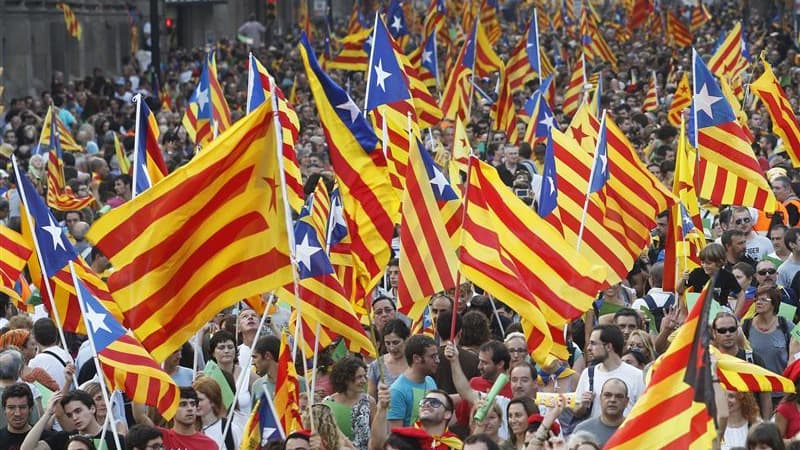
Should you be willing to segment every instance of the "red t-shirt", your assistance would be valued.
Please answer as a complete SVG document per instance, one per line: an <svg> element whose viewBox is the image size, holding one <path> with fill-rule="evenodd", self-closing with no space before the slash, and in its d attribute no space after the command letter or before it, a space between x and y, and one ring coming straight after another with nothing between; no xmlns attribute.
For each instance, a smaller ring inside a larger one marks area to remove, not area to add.
<svg viewBox="0 0 800 450"><path fill-rule="evenodd" d="M465 401L461 401L456 408L456 418L458 422L467 425L469 424L469 414L473 405ZM470 378L470 386L476 391L484 393L488 393L494 383L480 376ZM498 395L511 399L513 396L511 389L511 384L507 383Z"/></svg>
<svg viewBox="0 0 800 450"><path fill-rule="evenodd" d="M797 403L793 401L789 402L780 402L776 409L776 413L780 414L787 420L787 427L785 435L783 437L788 439L796 435L800 430L800 412Z"/></svg>
<svg viewBox="0 0 800 450"><path fill-rule="evenodd" d="M219 450L216 442L209 437L199 432L192 435L181 435L170 429L159 428L162 434L164 449L167 450Z"/></svg>

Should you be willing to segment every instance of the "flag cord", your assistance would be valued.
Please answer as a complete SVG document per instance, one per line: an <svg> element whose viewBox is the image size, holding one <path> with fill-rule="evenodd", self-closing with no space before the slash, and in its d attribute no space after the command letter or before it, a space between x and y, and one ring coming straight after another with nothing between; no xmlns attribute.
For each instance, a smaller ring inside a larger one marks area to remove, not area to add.
<svg viewBox="0 0 800 450"><path fill-rule="evenodd" d="M132 169L132 178L131 195L132 199L136 197L138 193L137 184L136 180L137 180L139 169L139 156L140 135L139 131L141 126L140 119L142 97L141 93L134 96L132 100L136 103L136 116L135 118L134 149L132 161L133 166Z"/></svg>
<svg viewBox="0 0 800 450"><path fill-rule="evenodd" d="M453 307L450 328L450 340L455 344L455 336L456 320L458 312L458 308L460 299L461 279L461 271L459 267L456 273L455 288L453 303ZM462 228L467 215L468 197L470 187L471 175L471 170L474 156L470 155L467 166L467 175L466 184L464 188L461 224ZM458 251L460 251L463 246L464 233L463 230L460 234L460 243Z"/></svg>
<svg viewBox="0 0 800 450"><path fill-rule="evenodd" d="M261 316L259 324L251 346L247 362L241 367L240 374L236 382L236 388L234 394L233 401L228 412L226 423L221 436L227 436L238 401L238 397L242 389L243 385L250 373L250 369L252 362L253 352L258 341L271 307L274 302L275 294L271 293L265 309Z"/></svg>
<svg viewBox="0 0 800 450"><path fill-rule="evenodd" d="M68 347L59 313L56 306L49 278L47 274L43 258L39 246L38 240L35 236L35 229L31 215L27 210L29 205L25 205L27 224L32 234L34 247L42 274L41 275L52 311L59 334L60 339L64 350L69 353ZM20 180L19 166L15 156L11 155L16 179ZM20 198L28 198L26 193L24 192L23 183L18 182L18 190L20 190ZM77 389L77 382L73 378L73 383ZM55 120L54 116L51 120Z"/></svg>
<svg viewBox="0 0 800 450"><path fill-rule="evenodd" d="M94 339L94 331L91 326L85 304L81 292L73 261L68 262L74 285L78 294L78 302L86 329L89 342L93 353L96 357L92 359L95 365L100 385L103 398L106 404L107 414L104 429L109 423L117 450L122 448L118 431L111 421L113 414L113 408L109 396L104 371L103 373L96 345ZM102 446L104 441L100 441Z"/></svg>

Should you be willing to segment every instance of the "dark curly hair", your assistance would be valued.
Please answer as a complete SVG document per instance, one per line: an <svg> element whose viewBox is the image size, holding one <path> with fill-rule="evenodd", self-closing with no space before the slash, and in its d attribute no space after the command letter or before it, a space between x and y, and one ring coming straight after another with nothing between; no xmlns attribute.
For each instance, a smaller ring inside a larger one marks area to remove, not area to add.
<svg viewBox="0 0 800 450"><path fill-rule="evenodd" d="M233 342L235 349L235 353L234 364L238 363L238 348L236 345L236 339L233 333L231 333L225 330L220 330L213 335L210 340L209 345L209 352L212 354L211 359L214 360L213 354L216 347L221 343L229 341Z"/></svg>
<svg viewBox="0 0 800 450"><path fill-rule="evenodd" d="M367 367L363 361L353 356L347 356L338 361L333 367L330 376L330 381L334 392L341 393L346 392L349 383L353 381L358 370L359 369L364 367L365 371Z"/></svg>
<svg viewBox="0 0 800 450"><path fill-rule="evenodd" d="M460 345L470 347L476 347L488 342L491 338L491 332L488 318L482 313L478 311L469 311L463 315L462 324L462 335Z"/></svg>

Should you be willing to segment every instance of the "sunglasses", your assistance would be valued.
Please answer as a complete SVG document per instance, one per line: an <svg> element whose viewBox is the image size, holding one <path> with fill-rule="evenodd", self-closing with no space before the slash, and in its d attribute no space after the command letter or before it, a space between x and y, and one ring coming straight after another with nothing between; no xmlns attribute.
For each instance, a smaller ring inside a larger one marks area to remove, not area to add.
<svg viewBox="0 0 800 450"><path fill-rule="evenodd" d="M777 273L776 269L765 269L757 272L760 276L773 275Z"/></svg>
<svg viewBox="0 0 800 450"><path fill-rule="evenodd" d="M435 409L441 408L445 408L445 404L443 402L436 398L424 398L420 400L419 405L420 407L424 406L428 406Z"/></svg>
<svg viewBox="0 0 800 450"><path fill-rule="evenodd" d="M717 333L722 334L726 334L735 333L738 329L737 325L732 327L722 328L717 328L715 329Z"/></svg>
<svg viewBox="0 0 800 450"><path fill-rule="evenodd" d="M735 224L738 225L749 223L751 222L751 218L741 218L735 220Z"/></svg>

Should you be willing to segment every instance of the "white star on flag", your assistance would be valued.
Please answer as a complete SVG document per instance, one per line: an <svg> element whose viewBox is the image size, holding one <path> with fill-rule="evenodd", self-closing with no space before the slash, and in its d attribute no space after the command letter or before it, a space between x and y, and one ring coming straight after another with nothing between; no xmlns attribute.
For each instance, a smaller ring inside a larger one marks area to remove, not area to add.
<svg viewBox="0 0 800 450"><path fill-rule="evenodd" d="M708 91L708 85L704 84L701 89L699 93L696 94L694 98L696 110L699 111L703 111L710 119L714 119L713 118L712 106L723 98L710 95Z"/></svg>
<svg viewBox="0 0 800 450"><path fill-rule="evenodd" d="M550 195L551 195L555 192L555 188L554 183L552 176L547 176L546 178L549 186L550 188Z"/></svg>
<svg viewBox="0 0 800 450"><path fill-rule="evenodd" d="M447 180L444 176L442 172L435 167L433 168L434 176L431 180L431 184L437 186L440 195L442 195L447 184Z"/></svg>
<svg viewBox="0 0 800 450"><path fill-rule="evenodd" d="M350 112L350 123L355 122L360 112L358 107L348 95L348 101L345 103L336 106L337 109L341 109Z"/></svg>
<svg viewBox="0 0 800 450"><path fill-rule="evenodd" d="M301 243L295 247L295 251L298 262L303 264L307 270L311 270L311 259L314 255L322 250L320 247L310 246L308 234L306 234L303 239Z"/></svg>
<svg viewBox="0 0 800 450"><path fill-rule="evenodd" d="M431 63L432 61L432 52L427 50L425 50L424 52L423 50L422 58L423 62L427 63Z"/></svg>
<svg viewBox="0 0 800 450"><path fill-rule="evenodd" d="M67 250L62 239L62 230L53 220L52 216L48 216L49 224L45 226L40 227L49 233L53 242L53 251L59 247L63 250Z"/></svg>
<svg viewBox="0 0 800 450"><path fill-rule="evenodd" d="M377 84L382 90L384 93L386 91L385 84L385 80L392 75L391 73L383 70L382 65L382 61L380 58L378 63L375 67L375 73L377 77L376 82Z"/></svg>
<svg viewBox="0 0 800 450"><path fill-rule="evenodd" d="M546 112L544 113L545 117L539 123L548 127L549 128L553 128L554 126L554 121L553 123L554 116L550 115L549 114L548 116Z"/></svg>
<svg viewBox="0 0 800 450"><path fill-rule="evenodd" d="M86 303L86 307L87 311L86 316L87 320L90 322L92 330L95 332L103 330L111 334L111 330L105 321L107 314L101 313L94 311L89 303Z"/></svg>
<svg viewBox="0 0 800 450"><path fill-rule="evenodd" d="M209 94L207 89L205 90L198 91L197 100L199 110L203 110L204 109L206 104L208 104L209 100Z"/></svg>
<svg viewBox="0 0 800 450"><path fill-rule="evenodd" d="M396 30L396 33L399 33L401 31L402 25L401 21L401 17L397 15L393 16L393 21L390 27Z"/></svg>

